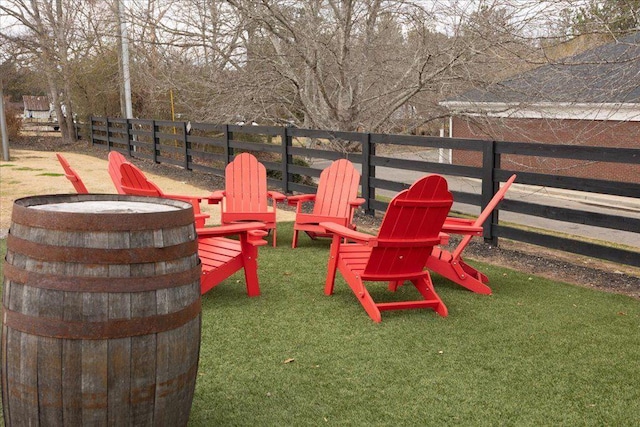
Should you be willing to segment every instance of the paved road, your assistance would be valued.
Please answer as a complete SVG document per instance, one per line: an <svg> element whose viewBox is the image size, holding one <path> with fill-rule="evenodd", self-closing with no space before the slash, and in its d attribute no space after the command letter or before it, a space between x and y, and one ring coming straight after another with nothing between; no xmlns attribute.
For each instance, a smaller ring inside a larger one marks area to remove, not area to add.
<svg viewBox="0 0 640 427"><path fill-rule="evenodd" d="M636 199L612 196L602 196L581 192L569 191L540 187L514 184L505 196L509 199L549 206L559 207L640 219L640 198ZM559 221L517 213L505 211L500 211L500 219L504 221L557 232L626 245L640 249L640 229L637 233L609 229ZM383 167L376 167L376 177L410 184L418 179L424 173ZM445 176L451 190L468 193L481 194L481 181L476 179L450 176ZM392 156L418 160L438 161L438 149L416 152L408 153ZM458 212L477 216L480 212L479 207L455 202L451 210ZM317 159L312 163L315 168L325 168L331 161ZM386 190L377 190L377 194L393 197L396 193ZM385 156L393 157L387 153ZM360 169L360 164L355 166Z"/></svg>

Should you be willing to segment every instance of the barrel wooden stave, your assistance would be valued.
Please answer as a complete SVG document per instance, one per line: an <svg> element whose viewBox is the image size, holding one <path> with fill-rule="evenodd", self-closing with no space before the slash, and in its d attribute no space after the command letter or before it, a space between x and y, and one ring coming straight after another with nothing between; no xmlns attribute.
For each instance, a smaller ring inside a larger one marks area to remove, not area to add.
<svg viewBox="0 0 640 427"><path fill-rule="evenodd" d="M3 396L5 420L10 424L57 425L183 425L187 423L195 382L199 350L200 314L174 329L136 336L105 339L70 339L33 335L3 325ZM16 268L32 272L72 277L78 280L78 291L58 290L39 288L37 283L21 283L4 278L3 308L35 317L88 323L105 322L116 319L139 319L181 311L200 298L198 279L158 290L128 293L124 292L79 292L87 278L153 278L167 273L185 271L198 267L197 253L157 262L81 263L42 260L38 253L17 253L8 247L6 263ZM190 223L158 230L110 231L105 232L49 230L18 223L11 224L11 236L32 242L65 248L96 248L105 250L135 248L163 248L196 239L192 219Z"/></svg>

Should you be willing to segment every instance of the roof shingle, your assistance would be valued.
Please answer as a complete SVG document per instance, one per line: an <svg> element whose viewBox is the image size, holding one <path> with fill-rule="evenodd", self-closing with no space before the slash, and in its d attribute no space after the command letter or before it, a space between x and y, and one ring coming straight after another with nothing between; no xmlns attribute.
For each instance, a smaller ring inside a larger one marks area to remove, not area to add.
<svg viewBox="0 0 640 427"><path fill-rule="evenodd" d="M484 89L477 89L466 92L458 96L446 100L453 102L524 103L640 103L640 31L615 42L603 45L574 56L534 69Z"/></svg>
<svg viewBox="0 0 640 427"><path fill-rule="evenodd" d="M25 110L36 111L50 111L50 105L49 100L47 96L33 96L23 95L23 101Z"/></svg>

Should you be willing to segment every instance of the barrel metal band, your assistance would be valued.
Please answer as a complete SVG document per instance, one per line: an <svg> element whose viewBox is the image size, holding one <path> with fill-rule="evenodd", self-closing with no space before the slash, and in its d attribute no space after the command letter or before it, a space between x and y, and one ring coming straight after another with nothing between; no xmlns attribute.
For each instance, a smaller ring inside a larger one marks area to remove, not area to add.
<svg viewBox="0 0 640 427"><path fill-rule="evenodd" d="M69 231L94 231L98 230L119 231L130 231L157 230L161 224L163 229L190 225L195 221L192 207L164 212L142 213L135 214L125 213L108 213L92 214L68 212L58 212L36 209L21 205L16 202L13 207L12 214L12 222L26 226L38 227L50 230ZM58 200L53 196L48 197L54 202L104 200L131 200L148 201L152 198L135 197L133 196L79 195L75 197L65 197ZM43 201L48 198L42 197Z"/></svg>
<svg viewBox="0 0 640 427"><path fill-rule="evenodd" d="M192 304L178 311L172 313L128 319L113 319L101 322L92 322L70 321L46 317L38 317L14 311L3 306L3 323L5 327L36 336L66 339L80 339L93 340L112 339L154 334L175 329L187 323L198 316L201 311L201 302L199 296Z"/></svg>
<svg viewBox="0 0 640 427"><path fill-rule="evenodd" d="M144 292L177 287L197 281L201 274L201 265L199 264L188 270L151 276L137 277L103 277L81 276L66 276L29 271L17 267L5 261L3 271L5 278L13 282L37 288L61 291L116 293Z"/></svg>
<svg viewBox="0 0 640 427"><path fill-rule="evenodd" d="M112 249L58 246L47 245L25 240L9 234L7 241L7 248L14 252L26 255L33 259L52 262L68 262L94 264L126 264L149 263L171 261L197 253L197 241L193 240L170 246L157 248L151 247Z"/></svg>

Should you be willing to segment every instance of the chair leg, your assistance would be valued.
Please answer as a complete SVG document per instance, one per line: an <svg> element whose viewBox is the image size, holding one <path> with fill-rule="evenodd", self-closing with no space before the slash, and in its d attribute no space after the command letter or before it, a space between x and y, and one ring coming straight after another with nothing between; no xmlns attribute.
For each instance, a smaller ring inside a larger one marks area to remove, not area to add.
<svg viewBox="0 0 640 427"><path fill-rule="evenodd" d="M490 287L474 276L474 274L469 274L460 263L461 260L453 260L450 256L447 257L448 252L442 251L441 257L430 256L427 261L426 267L430 270L473 292L486 295L490 295L492 292ZM486 277L471 267L468 267L478 274Z"/></svg>
<svg viewBox="0 0 640 427"><path fill-rule="evenodd" d="M381 322L381 313L372 297L370 295L363 283L359 278L351 277L346 277L349 275L345 275L345 279L350 287L369 316L374 322L379 323Z"/></svg>
<svg viewBox="0 0 640 427"><path fill-rule="evenodd" d="M241 238L243 265L244 272L247 291L248 296L252 297L260 295L259 279L257 273L257 261L258 251L257 247L248 243L244 237Z"/></svg>
<svg viewBox="0 0 640 427"><path fill-rule="evenodd" d="M388 287L389 291L394 292L396 291L398 287L402 285L404 283L401 281L390 281L388 285Z"/></svg>
<svg viewBox="0 0 640 427"><path fill-rule="evenodd" d="M366 312L373 321L377 323L381 322L381 312L377 305L369 293L360 277L358 276L349 268L339 264L338 267L344 279ZM340 237L334 235L333 239L338 241L340 241Z"/></svg>
<svg viewBox="0 0 640 427"><path fill-rule="evenodd" d="M297 246L298 236L298 230L294 228L292 242L292 247L294 250Z"/></svg>
<svg viewBox="0 0 640 427"><path fill-rule="evenodd" d="M468 275L472 277L485 284L489 283L489 280L487 276L468 264L461 259L457 259L460 266L466 273Z"/></svg>
<svg viewBox="0 0 640 427"><path fill-rule="evenodd" d="M325 284L325 289L324 291L325 295L332 295L335 283L335 277L337 269L338 259L339 254L340 236L334 235L330 249L329 259L327 269L327 274Z"/></svg>
<svg viewBox="0 0 640 427"><path fill-rule="evenodd" d="M247 289L247 293L249 297L258 296L260 295L259 280L257 274L257 270L255 266L251 267L250 265L245 265L244 269L246 285Z"/></svg>
<svg viewBox="0 0 640 427"><path fill-rule="evenodd" d="M432 282L430 276L425 276L418 279L412 280L412 282L418 291L421 293L425 300L433 304L431 307L441 316L445 318L448 314L448 310L444 303L438 295L435 290Z"/></svg>

